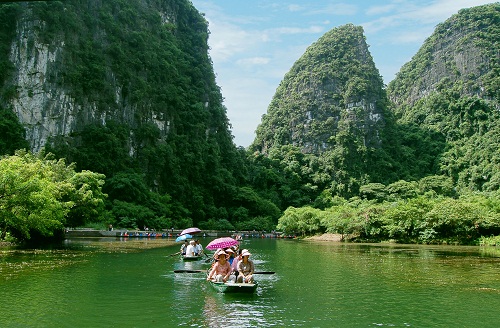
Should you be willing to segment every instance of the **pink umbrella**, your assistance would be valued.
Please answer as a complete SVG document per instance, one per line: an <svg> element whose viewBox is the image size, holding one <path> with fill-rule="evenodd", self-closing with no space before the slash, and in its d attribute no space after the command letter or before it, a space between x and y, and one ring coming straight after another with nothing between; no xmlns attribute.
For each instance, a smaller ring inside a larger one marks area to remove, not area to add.
<svg viewBox="0 0 500 328"><path fill-rule="evenodd" d="M190 228L184 229L180 234L180 235L189 234L193 235L194 234L201 232L202 231L198 228L196 227L192 227Z"/></svg>
<svg viewBox="0 0 500 328"><path fill-rule="evenodd" d="M206 247L206 249L211 250L215 250L221 248L223 249L231 247L236 245L240 245L238 241L230 237L221 237L223 238L219 238L215 239L209 243Z"/></svg>

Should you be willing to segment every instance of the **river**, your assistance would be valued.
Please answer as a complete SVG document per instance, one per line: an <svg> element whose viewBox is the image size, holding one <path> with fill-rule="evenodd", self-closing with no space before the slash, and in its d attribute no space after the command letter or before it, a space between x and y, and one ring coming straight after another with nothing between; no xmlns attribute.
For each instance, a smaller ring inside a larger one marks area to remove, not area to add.
<svg viewBox="0 0 500 328"><path fill-rule="evenodd" d="M99 240L79 239L67 240L62 246L48 249L0 249L0 327L498 327L500 320L500 250L495 248L378 244L353 244L258 238L244 240L241 246L250 250L258 271L273 271L277 273L256 275L259 285L255 295L218 294L205 282L203 273L173 273L174 269L207 269L205 261L184 263L176 256L168 256L178 251L179 245L168 241L153 248L140 248L128 247L132 241L127 242L112 238ZM204 246L212 239L207 238L200 240Z"/></svg>

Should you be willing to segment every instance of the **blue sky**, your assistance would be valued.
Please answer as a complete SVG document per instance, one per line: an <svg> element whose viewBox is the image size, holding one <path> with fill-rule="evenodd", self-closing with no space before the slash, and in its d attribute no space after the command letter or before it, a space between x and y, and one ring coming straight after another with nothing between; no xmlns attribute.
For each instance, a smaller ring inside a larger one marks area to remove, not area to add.
<svg viewBox="0 0 500 328"><path fill-rule="evenodd" d="M362 26L375 64L386 84L390 82L403 64L409 61L423 43L433 32L436 25L444 21L461 9L496 2L476 0L365 0L361 1L337 0L310 0L306 1L264 0L191 0L193 4L205 17L209 23L210 36L209 40L210 52L218 84L221 88L236 146L248 147L255 138L255 132L280 82L296 60L300 58L307 48L330 29L350 23Z"/></svg>

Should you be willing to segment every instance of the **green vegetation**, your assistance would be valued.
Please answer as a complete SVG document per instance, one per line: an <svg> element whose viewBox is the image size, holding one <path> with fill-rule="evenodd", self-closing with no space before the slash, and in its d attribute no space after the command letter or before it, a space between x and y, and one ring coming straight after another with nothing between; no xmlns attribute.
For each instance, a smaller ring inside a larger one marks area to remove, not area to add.
<svg viewBox="0 0 500 328"><path fill-rule="evenodd" d="M500 236L494 236L492 237L481 237L480 241L480 245L485 246L500 246Z"/></svg>
<svg viewBox="0 0 500 328"><path fill-rule="evenodd" d="M71 134L51 138L45 148L54 158L20 151L1 160L0 229L3 237L10 235L21 240L54 236L65 226L113 226L117 228L182 228L194 225L202 229L239 230L281 230L306 235L324 232L341 233L348 240L432 243L493 244L499 232L500 174L499 140L498 51L500 5L495 4L464 10L439 26L410 63L406 64L386 89L369 53L362 28L350 24L331 30L307 50L282 81L257 132L256 140L248 150L234 147L223 101L208 54L208 24L188 0L136 1L111 0L103 2L60 1L0 5L0 153L7 156L27 147L23 127L10 107L19 87L10 82L15 69L8 56L18 17L46 22L36 27L37 41L56 48L64 41L64 52L48 65L47 82L51 88L63 89L79 109L75 117L78 124ZM479 54L477 60L461 65L457 55ZM446 56L435 53L444 43L449 47Z"/></svg>
<svg viewBox="0 0 500 328"><path fill-rule="evenodd" d="M19 122L15 114L10 110L3 109L0 105L0 154L14 154L15 150L22 149L27 149L29 145L25 138L25 132L23 126Z"/></svg>
<svg viewBox="0 0 500 328"><path fill-rule="evenodd" d="M483 193L467 194L457 198L448 197L433 191L426 191L424 180L419 183L414 183L412 192L415 196L408 198L407 190L400 193L394 193L391 185L378 187L378 197L370 199L353 198L349 200L338 198L330 200L333 206L322 210L309 207L297 208L289 207L279 221L278 228L286 233L301 233L301 235L326 232L343 234L344 239L358 241L382 241L391 240L404 243L438 243L461 244L478 244L481 236L500 235L500 193Z"/></svg>
<svg viewBox="0 0 500 328"><path fill-rule="evenodd" d="M294 181L301 181L300 186L308 186L312 192L306 192L300 206L291 204L279 221L278 229L306 234L329 231L341 233L360 240L396 240L402 242L439 242L478 243L478 237L498 233L498 211L495 206L477 205L480 196L492 203L498 202L500 166L498 152L499 97L493 86L498 84L500 65L497 54L500 31L494 22L500 21L500 4L492 4L462 11L439 26L413 59L402 68L396 79L389 84L386 98L376 82L376 71L370 65L365 67L356 59L356 51L343 49L331 54L324 50L353 39L361 33L349 25L335 29L310 47L283 80L258 130L253 149L267 153L270 158L286 144L291 143L300 146L294 152L309 153L307 162L295 161L292 166L289 157L280 161L281 169L295 167ZM361 108L351 111L351 116L343 116L344 98L357 95L354 99L376 99L377 111L384 119L371 130L359 127L368 123ZM330 136L326 142L323 136L311 140L293 128L310 125L308 131ZM323 122L336 122L329 132L311 126L317 116ZM360 88L348 89L349 81L359 81L358 86L371 82L372 89ZM278 140L281 127L293 127L287 138ZM478 58L479 53L483 62L462 64L459 58ZM328 84L321 83L321 76L314 76L317 69L330 79ZM327 145L321 152L309 147L313 143ZM417 217L401 220L401 211ZM350 65L342 65L337 62L346 57ZM331 97L319 102L322 93L326 93ZM323 116L322 108L328 108L330 117ZM301 108L308 108L307 120Z"/></svg>
<svg viewBox="0 0 500 328"><path fill-rule="evenodd" d="M50 154L46 156L36 156L19 150L15 155L3 157L0 162L0 239L4 239L9 234L19 240L37 240L52 237L61 237L65 226L79 225L94 221L99 221L104 211L104 195L101 190L104 180L104 175L90 172L90 171L75 172L74 165L66 165L64 160L56 160Z"/></svg>

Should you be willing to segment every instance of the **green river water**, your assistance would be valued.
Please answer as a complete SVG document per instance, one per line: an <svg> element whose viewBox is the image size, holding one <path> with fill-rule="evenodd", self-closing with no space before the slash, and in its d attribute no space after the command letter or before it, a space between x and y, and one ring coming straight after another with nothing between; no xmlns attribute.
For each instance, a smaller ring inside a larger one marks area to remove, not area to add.
<svg viewBox="0 0 500 328"><path fill-rule="evenodd" d="M0 327L500 327L500 250L494 248L406 245L352 244L257 238L242 241L242 247L250 249L257 271L275 271L275 274L257 275L259 286L254 295L218 294L205 282L203 273L173 273L173 269L205 269L209 266L204 261L187 263L169 255L178 251L179 245L167 240L161 248L137 249L122 247L126 242L114 239L94 240L69 240L61 247L42 250L0 249ZM211 238L201 239L205 246Z"/></svg>

